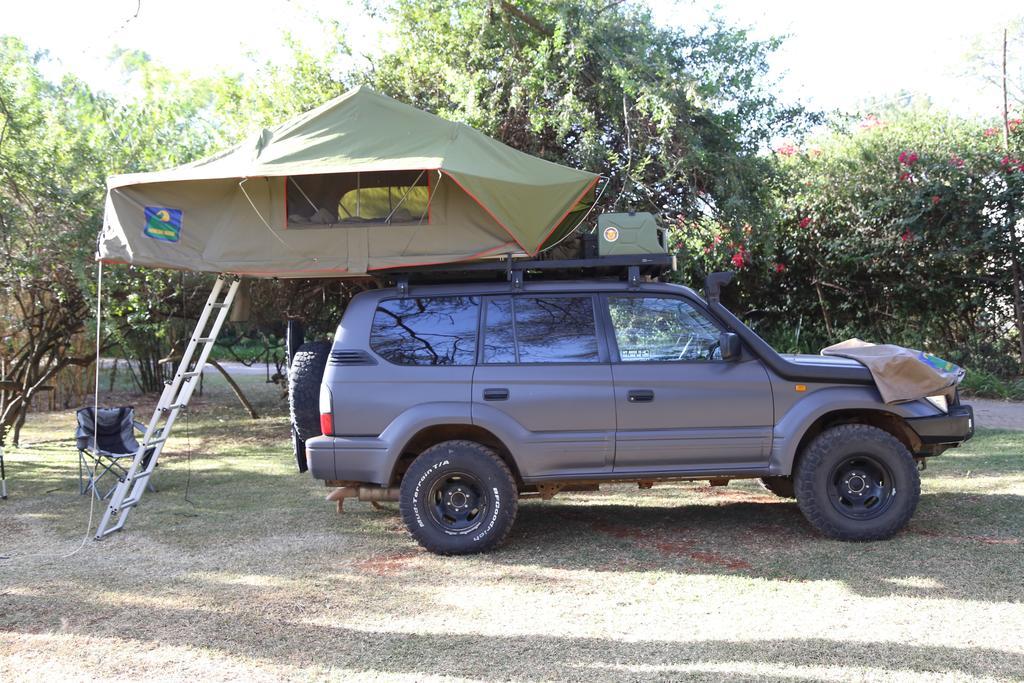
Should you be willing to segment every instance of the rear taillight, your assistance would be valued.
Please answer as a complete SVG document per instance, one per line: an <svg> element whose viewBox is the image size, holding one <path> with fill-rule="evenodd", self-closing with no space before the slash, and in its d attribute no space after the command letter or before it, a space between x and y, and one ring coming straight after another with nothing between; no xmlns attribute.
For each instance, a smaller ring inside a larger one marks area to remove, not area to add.
<svg viewBox="0 0 1024 683"><path fill-rule="evenodd" d="M329 413L320 413L320 423L321 433L325 435L333 435L333 416Z"/></svg>
<svg viewBox="0 0 1024 683"><path fill-rule="evenodd" d="M334 431L332 408L332 397L329 389L326 385L322 385L320 389L319 400L320 425L322 435L333 435Z"/></svg>

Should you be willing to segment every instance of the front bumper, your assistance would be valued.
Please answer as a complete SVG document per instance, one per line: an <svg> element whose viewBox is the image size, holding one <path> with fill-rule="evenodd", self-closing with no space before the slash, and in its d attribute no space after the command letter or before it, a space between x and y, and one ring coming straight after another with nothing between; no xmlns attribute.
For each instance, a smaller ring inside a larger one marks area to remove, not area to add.
<svg viewBox="0 0 1024 683"><path fill-rule="evenodd" d="M974 421L973 410L970 405L957 404L950 406L948 414L925 417L908 418L907 423L925 445L958 444L970 439L974 433Z"/></svg>

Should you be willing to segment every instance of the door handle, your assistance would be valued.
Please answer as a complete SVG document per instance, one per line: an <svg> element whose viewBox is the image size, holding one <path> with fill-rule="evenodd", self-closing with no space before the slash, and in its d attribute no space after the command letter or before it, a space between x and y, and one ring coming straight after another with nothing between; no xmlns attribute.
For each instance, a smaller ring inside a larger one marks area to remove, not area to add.
<svg viewBox="0 0 1024 683"><path fill-rule="evenodd" d="M508 388L488 388L483 390L483 398L487 401L501 401L508 400L510 394Z"/></svg>
<svg viewBox="0 0 1024 683"><path fill-rule="evenodd" d="M627 396L627 400L634 403L643 402L653 402L654 398L654 392L651 390L630 390Z"/></svg>

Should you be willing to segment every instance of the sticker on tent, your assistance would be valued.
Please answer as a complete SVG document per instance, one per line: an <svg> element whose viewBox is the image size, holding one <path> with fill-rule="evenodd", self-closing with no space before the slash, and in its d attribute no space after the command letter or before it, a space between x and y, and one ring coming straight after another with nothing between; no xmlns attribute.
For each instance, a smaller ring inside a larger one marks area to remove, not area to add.
<svg viewBox="0 0 1024 683"><path fill-rule="evenodd" d="M161 241L175 242L179 241L182 222L182 210L162 207L144 207L145 220L144 235Z"/></svg>

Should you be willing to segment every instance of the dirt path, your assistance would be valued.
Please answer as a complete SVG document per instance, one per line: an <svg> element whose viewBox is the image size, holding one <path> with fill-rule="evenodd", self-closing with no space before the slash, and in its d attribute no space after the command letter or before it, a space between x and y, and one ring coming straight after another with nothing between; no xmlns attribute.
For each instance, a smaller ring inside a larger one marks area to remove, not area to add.
<svg viewBox="0 0 1024 683"><path fill-rule="evenodd" d="M973 406L977 427L1017 430L1024 431L1024 402L1018 402L973 398L969 399L965 398L964 402Z"/></svg>

